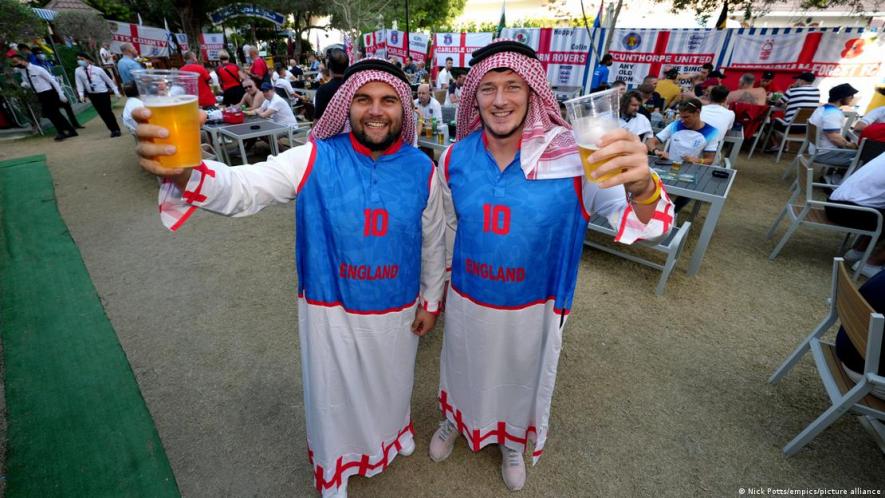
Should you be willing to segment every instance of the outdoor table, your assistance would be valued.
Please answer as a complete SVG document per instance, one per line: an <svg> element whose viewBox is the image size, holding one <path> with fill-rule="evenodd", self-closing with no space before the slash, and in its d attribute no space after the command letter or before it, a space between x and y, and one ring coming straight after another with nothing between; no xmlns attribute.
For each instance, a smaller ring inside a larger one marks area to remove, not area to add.
<svg viewBox="0 0 885 498"><path fill-rule="evenodd" d="M442 153L449 144L450 143L446 143L440 144L436 138L428 138L423 135L418 137L417 147L421 148L422 147L432 149L434 154L434 160L437 160Z"/></svg>
<svg viewBox="0 0 885 498"><path fill-rule="evenodd" d="M214 122L207 122L203 124L201 129L207 132L210 141L210 145L220 154L219 160L226 162L223 146L220 140L219 134L219 130L225 127L236 126L222 121L216 121ZM245 115L244 123L254 122L263 118L252 115Z"/></svg>
<svg viewBox="0 0 885 498"><path fill-rule="evenodd" d="M312 102L313 102L315 97L316 91L315 89L293 88L296 94L297 93L301 95L307 96L311 103Z"/></svg>
<svg viewBox="0 0 885 498"><path fill-rule="evenodd" d="M732 167L735 167L738 156L744 140L743 134L742 130L733 129L728 130L724 138L724 142L733 144L728 156L728 159Z"/></svg>
<svg viewBox="0 0 885 498"><path fill-rule="evenodd" d="M287 126L278 124L266 119L260 119L255 121L241 124L222 127L217 132L222 136L227 137L237 142L239 150L241 154L242 164L247 164L247 157L244 144L244 140L264 137L272 137L269 141L273 156L279 154L277 140L280 135L289 135L291 129Z"/></svg>
<svg viewBox="0 0 885 498"><path fill-rule="evenodd" d="M662 179L668 194L672 196L680 196L711 204L695 248L692 254L687 274L693 276L698 273L701 264L737 172L733 170L718 167L687 163L683 163L677 174L694 175L694 181L680 181L676 179ZM649 165L660 170L669 171L671 165L665 164L656 164L655 157L649 156ZM714 177L712 173L717 170L726 172L729 176L725 178Z"/></svg>

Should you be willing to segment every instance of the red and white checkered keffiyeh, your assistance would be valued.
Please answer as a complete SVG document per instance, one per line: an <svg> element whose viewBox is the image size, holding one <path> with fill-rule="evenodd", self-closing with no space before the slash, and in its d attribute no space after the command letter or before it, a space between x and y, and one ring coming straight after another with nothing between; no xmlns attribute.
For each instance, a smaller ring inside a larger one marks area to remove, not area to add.
<svg viewBox="0 0 885 498"><path fill-rule="evenodd" d="M412 117L414 113L410 87L402 80L389 73L379 70L367 69L353 74L341 85L332 98L322 116L312 129L310 137L314 139L325 139L351 130L349 117L352 100L357 90L368 83L376 81L389 84L397 93L403 106L403 114L401 138L405 143L414 144L417 139L414 119Z"/></svg>
<svg viewBox="0 0 885 498"><path fill-rule="evenodd" d="M561 116L558 103L546 79L546 73L539 60L514 52L500 52L482 60L471 68L464 85L457 114L457 136L459 140L474 131L481 128L482 124L476 100L476 94L479 83L488 71L498 68L510 68L526 81L530 89L529 105L522 134L521 151L521 166L527 179L546 179L576 177L584 173L570 125Z"/></svg>

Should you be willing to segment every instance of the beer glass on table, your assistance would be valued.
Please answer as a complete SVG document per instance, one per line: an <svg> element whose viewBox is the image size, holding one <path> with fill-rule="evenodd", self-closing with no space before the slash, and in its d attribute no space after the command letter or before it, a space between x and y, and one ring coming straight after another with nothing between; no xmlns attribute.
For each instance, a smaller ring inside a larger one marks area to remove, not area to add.
<svg viewBox="0 0 885 498"><path fill-rule="evenodd" d="M574 136L577 144L587 180L596 182L600 182L616 175L617 171L607 174L595 179L590 175L597 169L606 163L608 159L591 163L586 159L599 148L599 143L604 135L619 128L619 94L617 88L594 93L564 102L569 120L572 124Z"/></svg>
<svg viewBox="0 0 885 498"><path fill-rule="evenodd" d="M133 74L141 99L146 107L152 112L148 123L168 129L169 135L166 139L154 139L154 143L175 145L176 151L172 156L159 156L158 161L162 167L173 169L197 167L202 161L200 142L200 117L197 94L199 74L174 70L136 70Z"/></svg>

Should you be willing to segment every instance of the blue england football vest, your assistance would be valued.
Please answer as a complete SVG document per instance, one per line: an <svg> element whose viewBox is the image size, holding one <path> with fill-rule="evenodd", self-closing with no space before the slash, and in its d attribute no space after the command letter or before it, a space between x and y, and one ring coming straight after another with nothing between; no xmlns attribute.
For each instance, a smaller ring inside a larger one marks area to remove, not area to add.
<svg viewBox="0 0 885 498"><path fill-rule="evenodd" d="M340 305L351 313L380 313L400 310L414 303L419 291L422 236L422 215L428 199L433 165L426 155L409 145L394 145L389 152L374 162L366 150L348 134L341 134L328 139L315 141L315 157L296 199L296 259L299 295L305 297L309 303L329 306Z"/></svg>
<svg viewBox="0 0 885 498"><path fill-rule="evenodd" d="M502 173L485 145L481 130L470 134L451 148L445 169L458 221L452 265L452 285L455 290L478 304L503 309L516 309L553 299L558 312L567 312L572 302L587 221L581 198L581 177L549 180L527 180L520 166L520 154Z"/></svg>

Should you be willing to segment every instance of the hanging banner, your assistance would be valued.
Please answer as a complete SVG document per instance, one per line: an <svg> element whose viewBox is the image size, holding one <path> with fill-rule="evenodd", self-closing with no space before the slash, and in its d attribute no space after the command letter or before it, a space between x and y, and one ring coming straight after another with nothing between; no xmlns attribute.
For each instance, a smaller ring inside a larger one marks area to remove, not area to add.
<svg viewBox="0 0 885 498"><path fill-rule="evenodd" d="M253 4L242 4L236 3L224 6L208 14L211 21L214 25L220 24L230 19L241 17L252 17L272 22L278 26L283 26L287 17L283 14L264 7Z"/></svg>
<svg viewBox="0 0 885 498"><path fill-rule="evenodd" d="M451 57L455 67L467 67L473 51L477 49L485 46L492 42L493 33L436 33L434 40L434 54L436 66L445 66L445 62L446 58Z"/></svg>
<svg viewBox="0 0 885 498"><path fill-rule="evenodd" d="M698 72L703 64L710 63L717 67L721 65L729 35L729 30L692 29L668 30L619 28L607 31L612 38L609 51L613 59L613 63L609 70L609 83L619 80L625 81L631 87L641 84L643 79L649 75L659 77L665 69L676 67L682 73Z"/></svg>
<svg viewBox="0 0 885 498"><path fill-rule="evenodd" d="M224 48L224 38L222 33L201 33L199 41L202 60L207 61L217 61L219 52Z"/></svg>
<svg viewBox="0 0 885 498"><path fill-rule="evenodd" d="M406 57L405 42L405 32L394 30L387 30L386 43L388 57L392 57L402 63ZM429 43L429 36L422 33L411 33L409 37L409 54L412 58L414 62L426 62L427 56L427 50Z"/></svg>
<svg viewBox="0 0 885 498"><path fill-rule="evenodd" d="M547 78L552 86L560 86L583 87L585 73L588 67L588 59L590 52L590 36L584 28L505 28L502 32L502 37L511 38L530 46L534 49L547 72Z"/></svg>
<svg viewBox="0 0 885 498"><path fill-rule="evenodd" d="M367 57L375 57L386 58L386 50L387 38L384 30L377 31L371 32L363 35L363 40L366 52L365 53Z"/></svg>
<svg viewBox="0 0 885 498"><path fill-rule="evenodd" d="M132 43L139 55L145 57L168 57L170 43L179 45L181 50L186 52L189 48L187 35L181 33L173 34L165 29L113 21L109 21L112 37L110 48L113 53L121 53L120 46L124 43ZM171 50L176 51L174 45Z"/></svg>

